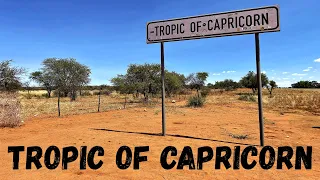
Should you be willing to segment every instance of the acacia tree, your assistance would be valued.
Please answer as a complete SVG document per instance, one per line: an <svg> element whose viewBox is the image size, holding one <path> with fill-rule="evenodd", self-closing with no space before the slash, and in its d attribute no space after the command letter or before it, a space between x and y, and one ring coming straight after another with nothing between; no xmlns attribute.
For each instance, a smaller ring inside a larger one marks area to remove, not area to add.
<svg viewBox="0 0 320 180"><path fill-rule="evenodd" d="M115 86L116 90L120 91L122 93L136 93L136 98L140 92L144 95L145 100L148 100L150 94L158 94L161 90L161 76L160 78L161 73L159 64L145 64L141 65L133 64L129 64L126 75L119 75L111 79L111 83ZM166 91L169 96L180 91L184 87L185 83L185 78L183 74L179 74L175 72L165 71L165 85Z"/></svg>
<svg viewBox="0 0 320 180"><path fill-rule="evenodd" d="M116 75L118 76L111 79L111 83L112 83L116 91L120 91L118 92L126 94L134 93L134 91L136 88L135 83L128 80L127 76L125 75L123 75L119 74L121 75Z"/></svg>
<svg viewBox="0 0 320 180"><path fill-rule="evenodd" d="M166 71L165 76L165 87L167 95L171 97L172 94L175 94L182 90L183 86L184 88L186 78L185 77L183 74L181 74L174 72L170 72Z"/></svg>
<svg viewBox="0 0 320 180"><path fill-rule="evenodd" d="M149 99L149 94L156 94L160 89L160 65L158 64L146 64L148 63L141 65L134 64L130 64L127 70L127 74L125 76L127 82L134 83L133 89L134 88L137 94L139 93L143 94L146 101Z"/></svg>
<svg viewBox="0 0 320 180"><path fill-rule="evenodd" d="M269 92L270 96L271 97L272 97L272 93L273 89L277 87L277 85L275 81L271 80L267 86L266 86Z"/></svg>
<svg viewBox="0 0 320 180"><path fill-rule="evenodd" d="M30 95L30 91L32 88L30 84L31 84L30 80L26 81L23 83L23 85L25 90L27 90L28 94L29 95Z"/></svg>
<svg viewBox="0 0 320 180"><path fill-rule="evenodd" d="M46 72L42 71L36 71L31 73L30 78L31 79L35 81L41 85L42 86L46 88L47 93L47 97L49 98L51 97L51 93L54 88L54 81L53 77L49 76L51 75Z"/></svg>
<svg viewBox="0 0 320 180"><path fill-rule="evenodd" d="M255 93L258 87L257 82L257 77L256 73L252 72L254 71L249 71L239 82L243 87L250 88L252 89L253 93ZM267 74L261 73L261 79L262 87L265 87L268 83L268 79L266 75Z"/></svg>
<svg viewBox="0 0 320 180"><path fill-rule="evenodd" d="M196 89L197 91L198 96L200 96L200 93L199 92L204 85L206 80L209 75L207 72L199 72L195 74L193 73L188 76L186 80L187 84L192 88L190 89Z"/></svg>
<svg viewBox="0 0 320 180"><path fill-rule="evenodd" d="M87 84L91 81L90 80L89 76L91 72L89 68L88 67L77 62L76 59L72 58L59 59L57 58L48 58L43 61L43 67L42 69L43 73L47 75L53 82L54 86L66 96L70 95L70 97L72 101L76 99L76 93L80 88L81 85Z"/></svg>
<svg viewBox="0 0 320 180"><path fill-rule="evenodd" d="M9 91L15 91L19 89L22 85L21 80L21 76L26 73L24 68L16 67L12 67L11 64L12 60L6 60L1 62L0 63L0 90Z"/></svg>

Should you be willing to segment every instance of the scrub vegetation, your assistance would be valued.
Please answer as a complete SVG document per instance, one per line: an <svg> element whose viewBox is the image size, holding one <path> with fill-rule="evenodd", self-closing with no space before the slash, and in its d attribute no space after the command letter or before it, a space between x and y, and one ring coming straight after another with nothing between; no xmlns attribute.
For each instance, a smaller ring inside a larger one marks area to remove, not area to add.
<svg viewBox="0 0 320 180"><path fill-rule="evenodd" d="M12 60L1 62L0 80L1 96L1 127L11 127L18 126L22 120L35 117L39 117L58 116L58 106L62 116L69 115L92 113L97 111L102 112L117 109L124 109L136 107L153 108L161 105L161 94L162 88L160 66L159 64L129 64L126 74L118 75L110 80L112 85L91 86L87 84L90 82L90 68L84 65L80 64L73 58L48 58L43 61L43 67L38 71L27 73L23 68L11 66ZM204 104L220 104L222 105L246 101L253 103L257 102L257 89L256 74L251 70L237 82L229 79L206 84L209 74L206 72L200 72L192 73L187 76L171 71L165 70L165 93L167 106L176 106L181 108L198 107L205 108ZM264 108L272 109L281 111L282 112L300 110L320 114L320 98L319 83L315 81L301 81L291 85L296 88L278 88L276 82L267 78L266 74L262 74L263 96L263 100ZM20 81L23 75L28 76L29 80L25 82ZM37 83L40 87L30 87L30 81Z"/></svg>

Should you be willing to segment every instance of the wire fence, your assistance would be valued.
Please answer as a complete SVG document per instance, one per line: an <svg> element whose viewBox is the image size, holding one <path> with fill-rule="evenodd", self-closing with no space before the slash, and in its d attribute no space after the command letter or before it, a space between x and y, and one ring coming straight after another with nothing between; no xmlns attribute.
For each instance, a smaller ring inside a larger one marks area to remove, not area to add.
<svg viewBox="0 0 320 180"><path fill-rule="evenodd" d="M122 95L114 93L110 95L100 95L100 101L99 99L99 95L94 95L78 96L75 101L71 101L69 97L61 97L59 102L60 112L61 116L81 114L99 112L105 112L111 110L132 108L135 107L150 107L154 106L161 105L161 95L150 95L147 101L143 96L135 97L131 94L126 95ZM43 117L55 117L59 116L58 105L58 97L46 98L42 96L34 96L26 98L26 96L20 96L20 101L22 105L22 114L24 118L28 118L40 116ZM166 97L166 103L183 101L193 94L187 95L174 95L170 97Z"/></svg>

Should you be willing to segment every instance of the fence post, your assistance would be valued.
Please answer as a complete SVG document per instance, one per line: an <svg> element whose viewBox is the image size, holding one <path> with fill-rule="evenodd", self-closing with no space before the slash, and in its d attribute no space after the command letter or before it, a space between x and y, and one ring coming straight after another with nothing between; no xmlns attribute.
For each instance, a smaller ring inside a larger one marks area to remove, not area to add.
<svg viewBox="0 0 320 180"><path fill-rule="evenodd" d="M101 89L102 89L101 87L99 91L98 102L98 112L100 112L100 103Z"/></svg>
<svg viewBox="0 0 320 180"><path fill-rule="evenodd" d="M58 92L58 115L60 118L60 89Z"/></svg>

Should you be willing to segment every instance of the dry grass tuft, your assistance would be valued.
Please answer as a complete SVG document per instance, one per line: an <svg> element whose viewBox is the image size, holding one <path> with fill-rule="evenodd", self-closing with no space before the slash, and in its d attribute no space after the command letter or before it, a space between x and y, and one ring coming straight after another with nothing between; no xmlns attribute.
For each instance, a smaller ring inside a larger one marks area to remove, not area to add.
<svg viewBox="0 0 320 180"><path fill-rule="evenodd" d="M21 119L20 108L21 110L19 99L18 101L17 95L16 93L12 93L0 92L0 127L12 127L10 128L16 127L20 125L22 121Z"/></svg>

